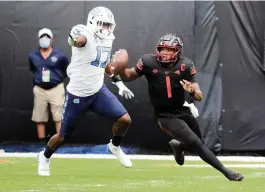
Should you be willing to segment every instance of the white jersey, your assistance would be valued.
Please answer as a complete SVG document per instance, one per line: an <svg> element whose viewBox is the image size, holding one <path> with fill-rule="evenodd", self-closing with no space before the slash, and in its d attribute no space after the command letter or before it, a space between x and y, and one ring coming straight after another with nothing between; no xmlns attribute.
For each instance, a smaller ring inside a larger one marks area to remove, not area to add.
<svg viewBox="0 0 265 192"><path fill-rule="evenodd" d="M97 37L90 31L87 26L87 31L81 33L87 38L87 42L85 46L80 48L72 46L72 53L71 62L67 69L67 74L70 79L70 81L67 87L67 91L74 95L81 97L84 97L92 95L98 92L103 85L104 79L105 68L110 60L112 45L115 38L112 33L107 39L101 40Z"/></svg>

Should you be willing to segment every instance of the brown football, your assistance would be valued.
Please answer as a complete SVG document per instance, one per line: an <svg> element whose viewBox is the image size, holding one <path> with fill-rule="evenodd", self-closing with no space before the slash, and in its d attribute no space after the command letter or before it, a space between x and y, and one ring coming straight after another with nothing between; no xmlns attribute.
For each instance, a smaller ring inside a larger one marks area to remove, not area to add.
<svg viewBox="0 0 265 192"><path fill-rule="evenodd" d="M120 73L126 69L128 65L128 54L126 50L124 49L120 49L119 51L115 52L114 56L113 54L110 64L111 64L111 66L115 69L113 70L115 75L119 74Z"/></svg>

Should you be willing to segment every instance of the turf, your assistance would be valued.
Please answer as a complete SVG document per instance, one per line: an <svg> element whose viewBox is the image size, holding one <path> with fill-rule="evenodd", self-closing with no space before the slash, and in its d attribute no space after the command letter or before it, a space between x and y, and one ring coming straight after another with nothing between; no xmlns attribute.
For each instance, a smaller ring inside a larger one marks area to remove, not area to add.
<svg viewBox="0 0 265 192"><path fill-rule="evenodd" d="M242 182L233 182L229 181L221 174L212 168L201 168L179 167L172 161L133 160L133 168L125 168L120 166L117 160L75 159L52 159L51 166L51 177L41 177L37 176L37 163L35 158L1 158L0 163L0 192L91 192L172 192L249 192L262 192L265 188L265 168L234 168L234 170L239 171L245 175L245 180ZM201 165L205 163L192 161L185 164ZM235 162L225 162L225 164L235 164Z"/></svg>

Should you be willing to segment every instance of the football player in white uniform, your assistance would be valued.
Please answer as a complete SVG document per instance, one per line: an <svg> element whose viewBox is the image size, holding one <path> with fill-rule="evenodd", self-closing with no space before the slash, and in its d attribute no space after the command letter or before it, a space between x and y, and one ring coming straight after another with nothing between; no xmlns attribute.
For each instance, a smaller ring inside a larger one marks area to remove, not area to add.
<svg viewBox="0 0 265 192"><path fill-rule="evenodd" d="M42 176L49 176L50 172L49 165L51 156L67 139L74 129L77 118L84 114L87 110L91 110L99 115L103 116L115 121L112 129L113 133L113 138L107 146L109 152L115 155L123 166L127 167L131 167L132 163L120 147L120 144L130 125L131 119L125 108L119 101L116 96L114 96L104 84L104 78L105 68L107 67L111 57L111 52L113 41L115 38L113 34L115 26L115 22L113 14L108 8L102 7L96 7L88 14L87 25L80 24L73 27L70 32L68 39L68 43L72 46L72 55L71 62L67 69L67 74L70 79L70 81L67 87L67 92L62 116L63 118L60 133L53 136L48 143L44 151L41 151L38 156L38 174ZM127 98L132 98L134 95L122 82L118 77L112 76L113 82L119 87L119 93Z"/></svg>

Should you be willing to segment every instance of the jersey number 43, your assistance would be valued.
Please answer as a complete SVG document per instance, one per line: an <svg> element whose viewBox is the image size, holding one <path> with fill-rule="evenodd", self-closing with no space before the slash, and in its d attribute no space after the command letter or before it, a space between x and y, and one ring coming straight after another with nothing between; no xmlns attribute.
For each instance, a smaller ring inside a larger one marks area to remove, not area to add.
<svg viewBox="0 0 265 192"><path fill-rule="evenodd" d="M98 46L97 47L97 53L96 58L95 60L91 62L91 65L98 67L105 68L107 65L110 59L111 53L111 49L110 47Z"/></svg>

